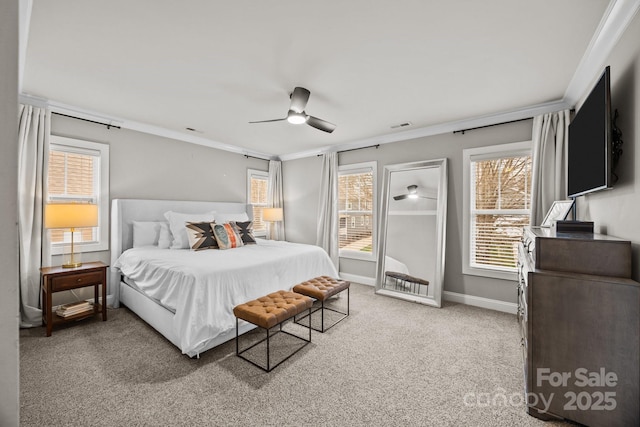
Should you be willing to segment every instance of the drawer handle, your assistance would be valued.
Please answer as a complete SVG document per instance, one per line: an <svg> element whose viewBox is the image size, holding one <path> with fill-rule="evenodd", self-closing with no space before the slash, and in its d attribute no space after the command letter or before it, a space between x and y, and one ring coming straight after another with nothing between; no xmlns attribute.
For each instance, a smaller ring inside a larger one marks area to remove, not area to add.
<svg viewBox="0 0 640 427"><path fill-rule="evenodd" d="M78 280L77 278L77 283L81 283L82 281L82 280L80 277Z"/></svg>

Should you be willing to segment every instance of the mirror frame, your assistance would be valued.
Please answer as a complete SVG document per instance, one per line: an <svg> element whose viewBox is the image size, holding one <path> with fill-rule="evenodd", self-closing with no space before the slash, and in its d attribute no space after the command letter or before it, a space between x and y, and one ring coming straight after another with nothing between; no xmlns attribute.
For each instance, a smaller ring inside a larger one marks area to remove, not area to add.
<svg viewBox="0 0 640 427"><path fill-rule="evenodd" d="M385 165L383 188L380 213L380 222L378 238L377 270L376 285L376 294L388 296L441 308L442 292L444 281L445 252L446 244L447 188L448 190L447 158L390 165ZM412 294L407 294L384 288L385 278L385 261L389 202L390 192L389 187L392 172L422 169L439 167L439 175L436 228L437 240L435 270L433 288L434 294L433 298Z"/></svg>

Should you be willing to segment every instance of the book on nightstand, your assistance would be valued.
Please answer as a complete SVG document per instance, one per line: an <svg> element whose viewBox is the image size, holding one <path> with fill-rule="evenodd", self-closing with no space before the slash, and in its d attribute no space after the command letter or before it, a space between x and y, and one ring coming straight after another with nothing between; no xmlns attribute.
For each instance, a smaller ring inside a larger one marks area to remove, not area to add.
<svg viewBox="0 0 640 427"><path fill-rule="evenodd" d="M67 317L78 314L91 311L93 310L93 303L86 301L81 301L62 305L56 310L56 314L61 317Z"/></svg>

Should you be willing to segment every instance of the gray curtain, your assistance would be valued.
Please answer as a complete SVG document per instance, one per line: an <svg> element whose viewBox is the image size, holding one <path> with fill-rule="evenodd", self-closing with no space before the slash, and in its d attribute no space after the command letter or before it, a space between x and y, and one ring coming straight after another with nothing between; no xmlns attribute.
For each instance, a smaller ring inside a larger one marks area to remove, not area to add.
<svg viewBox="0 0 640 427"><path fill-rule="evenodd" d="M323 162L321 176L320 194L318 218L317 238L316 244L325 249L335 266L339 270L338 220L338 158L336 152L323 154Z"/></svg>
<svg viewBox="0 0 640 427"><path fill-rule="evenodd" d="M283 197L282 168L281 161L271 160L269 162L268 177L268 192L267 199L270 206L271 207L284 209ZM269 239L274 240L285 240L285 236L284 213L283 216L283 221L267 223Z"/></svg>
<svg viewBox="0 0 640 427"><path fill-rule="evenodd" d="M565 155L568 139L568 127L570 120L570 110L564 110L534 117L532 137L533 144L531 205L531 225L540 225L554 201L566 199L566 177Z"/></svg>
<svg viewBox="0 0 640 427"><path fill-rule="evenodd" d="M42 318L40 300L40 266L50 266L50 253L47 240L43 246L43 187L46 176L45 161L48 154L48 145L50 129L50 113L44 108L20 104L19 109L19 146L18 169L18 208L20 301L21 327L30 327L42 325Z"/></svg>

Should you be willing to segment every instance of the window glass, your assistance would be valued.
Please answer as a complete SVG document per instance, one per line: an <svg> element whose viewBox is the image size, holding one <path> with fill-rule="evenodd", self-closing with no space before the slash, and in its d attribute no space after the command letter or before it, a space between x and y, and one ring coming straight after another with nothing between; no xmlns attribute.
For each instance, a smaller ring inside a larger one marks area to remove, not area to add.
<svg viewBox="0 0 640 427"><path fill-rule="evenodd" d="M46 202L66 202L93 203L98 205L99 217L99 223L98 227L76 229L74 235L74 241L78 246L78 251L83 252L94 250L108 250L108 206L109 202L108 187L108 157L109 152L108 145L62 137L52 136L49 151L46 186ZM63 246L71 241L70 230L58 229L51 229L49 235L53 254L59 254L63 252Z"/></svg>
<svg viewBox="0 0 640 427"><path fill-rule="evenodd" d="M338 186L339 190L339 245L341 256L351 256L368 258L373 256L375 246L374 213L375 183L375 161L364 164L340 166Z"/></svg>
<svg viewBox="0 0 640 427"><path fill-rule="evenodd" d="M268 203L267 199L268 195L268 172L249 169L248 176L248 192L247 203L252 204L253 208L254 233L257 235L264 236L266 235L266 225L262 220L262 212L265 207L268 207Z"/></svg>
<svg viewBox="0 0 640 427"><path fill-rule="evenodd" d="M465 200L467 208L465 215L466 241L465 273L485 275L491 277L508 278L499 274L516 272L517 258L517 245L522 236L522 228L529 224L530 216L531 182L531 171L532 161L528 142L475 149L465 150L465 165L468 176L466 180L468 200Z"/></svg>

